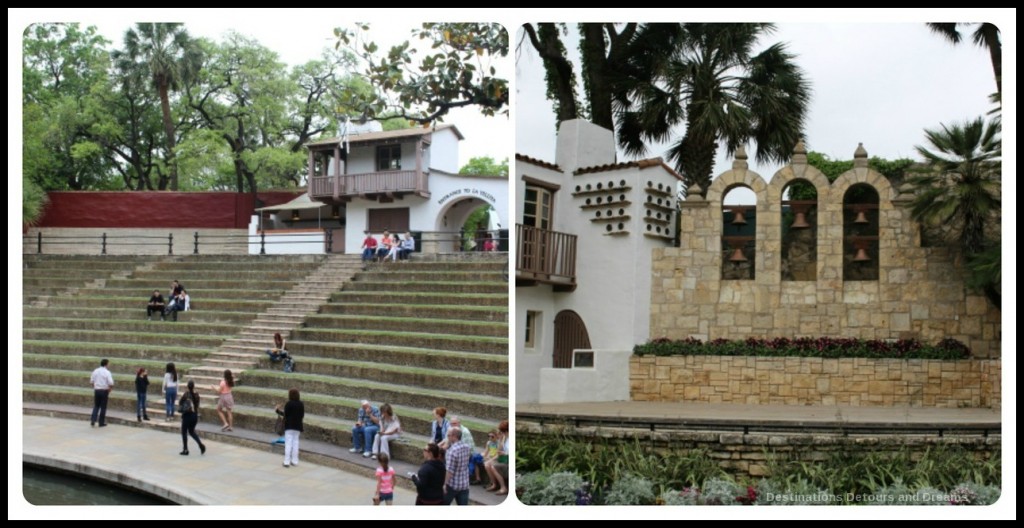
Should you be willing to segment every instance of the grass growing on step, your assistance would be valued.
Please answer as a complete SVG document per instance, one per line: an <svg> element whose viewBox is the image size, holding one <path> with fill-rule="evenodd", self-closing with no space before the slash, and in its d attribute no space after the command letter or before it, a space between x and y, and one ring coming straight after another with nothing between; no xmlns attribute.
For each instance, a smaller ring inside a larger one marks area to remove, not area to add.
<svg viewBox="0 0 1024 528"><path fill-rule="evenodd" d="M105 350L117 350L158 354L163 353L170 353L184 355L204 356L209 353L209 349L199 348L157 345L90 342L79 342L44 340L25 340L22 345L27 351L34 346L41 347L64 348L83 351L96 348L101 348ZM88 355L96 355L91 353Z"/></svg>
<svg viewBox="0 0 1024 528"><path fill-rule="evenodd" d="M317 383L342 385L377 390L389 390L394 392L426 397L434 397L438 399L452 399L453 395L463 396L459 400L472 401L486 405L501 406L508 404L507 398L500 398L475 394L468 394L455 391L440 391L416 387L394 386L384 383L350 379L333 376L314 375L299 373L286 373L279 371L255 370L249 370L242 373L245 379L283 380L302 381Z"/></svg>
<svg viewBox="0 0 1024 528"><path fill-rule="evenodd" d="M37 362L46 363L55 362L55 366L37 367L28 367L26 368L71 370L60 365L74 366L76 370L87 368L91 371L99 364L94 356L90 355L74 356L70 355L38 354L27 353L23 355L24 365ZM115 368L120 364L130 363L130 368L134 377L134 371L141 367L145 367L152 374L162 377L167 361L160 359L114 358L112 364ZM176 360L175 365L180 372L196 367L200 363L184 363Z"/></svg>
<svg viewBox="0 0 1024 528"><path fill-rule="evenodd" d="M369 319L375 321L392 322L397 325L408 324L454 324L479 327L498 326L507 326L507 323L501 322L469 320L459 319L425 318L419 318L395 316L355 315L339 314L319 313L309 317L312 319L328 319L351 320L360 320Z"/></svg>
<svg viewBox="0 0 1024 528"><path fill-rule="evenodd" d="M481 342L495 344L503 344L507 343L507 337L483 337L413 332L366 330L327 329L310 327L297 329L297 331L304 332L329 333L341 335L366 336L368 335L377 336L389 336L430 339L441 339L454 341L475 342Z"/></svg>
<svg viewBox="0 0 1024 528"><path fill-rule="evenodd" d="M447 370L404 366L400 365L332 359L316 357L304 357L296 361L318 365L349 367L387 371L403 374L444 377L461 380L468 380L507 384L508 380L507 376L481 374Z"/></svg>
<svg viewBox="0 0 1024 528"><path fill-rule="evenodd" d="M355 421L360 405L360 399L356 399L306 392L301 395L302 402L333 408L342 407L351 411L351 421ZM287 396L286 389L240 386L233 390L239 395L239 400L243 399L240 395L249 395L273 398L280 397L283 401ZM433 409L424 409L399 405L395 405L395 410L400 418L406 417L422 421L428 422L433 420ZM485 422L463 415L459 415L464 425L472 431L480 431L489 430L497 426L497 422ZM334 418L345 422L348 418L347 414L345 418Z"/></svg>

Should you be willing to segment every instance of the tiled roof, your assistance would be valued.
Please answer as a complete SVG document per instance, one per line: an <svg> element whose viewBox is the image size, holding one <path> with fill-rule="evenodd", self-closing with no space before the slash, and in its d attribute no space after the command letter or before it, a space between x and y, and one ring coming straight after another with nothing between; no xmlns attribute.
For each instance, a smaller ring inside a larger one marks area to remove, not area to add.
<svg viewBox="0 0 1024 528"><path fill-rule="evenodd" d="M559 172L563 172L561 168L557 165L549 162L547 162L518 153L514 155L516 160L521 161Z"/></svg>
<svg viewBox="0 0 1024 528"><path fill-rule="evenodd" d="M406 129L377 132L370 132L359 134L350 134L348 139L350 143L356 143L370 141L429 135L434 132L449 129L453 131L460 140L465 138L453 124L443 124L435 127L424 128L422 127L415 127ZM333 145L341 141L342 137L332 137L307 143L307 146L312 146Z"/></svg>
<svg viewBox="0 0 1024 528"><path fill-rule="evenodd" d="M632 161L581 168L576 169L572 174L577 175L612 171L634 167L640 168L641 170L652 167L662 167L670 174L677 178L678 180L683 181L683 177L664 162L661 157Z"/></svg>

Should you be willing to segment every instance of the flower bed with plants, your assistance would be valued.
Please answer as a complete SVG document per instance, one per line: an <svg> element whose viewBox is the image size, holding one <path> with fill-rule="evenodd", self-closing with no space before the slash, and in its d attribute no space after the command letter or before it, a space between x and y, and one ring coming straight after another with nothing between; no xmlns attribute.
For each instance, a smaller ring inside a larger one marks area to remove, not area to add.
<svg viewBox="0 0 1024 528"><path fill-rule="evenodd" d="M944 339L933 346L914 339L886 340L871 340L827 337L811 338L794 338L778 337L769 339L761 338L750 338L743 340L718 339L706 342L695 338L676 340L659 338L634 346L634 354L641 356L651 355L658 356L708 355L729 356L842 358L919 359L959 360L970 358L970 350L966 345L952 338Z"/></svg>
<svg viewBox="0 0 1024 528"><path fill-rule="evenodd" d="M1001 481L1001 460L998 453L987 457L972 453L956 445L940 446L921 452L902 450L895 452L835 453L815 462L796 460L783 453L765 452L768 476L760 478L731 476L705 449L656 451L639 443L614 443L601 440L587 441L560 435L518 435L516 492L522 502L529 505L834 505L864 504L879 505L975 505L992 504L999 498Z"/></svg>

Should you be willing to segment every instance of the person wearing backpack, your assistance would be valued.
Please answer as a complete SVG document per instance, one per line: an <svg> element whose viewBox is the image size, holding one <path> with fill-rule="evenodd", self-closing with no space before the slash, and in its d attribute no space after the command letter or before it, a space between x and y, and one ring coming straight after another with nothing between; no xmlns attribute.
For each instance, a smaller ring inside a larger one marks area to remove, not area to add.
<svg viewBox="0 0 1024 528"><path fill-rule="evenodd" d="M189 380L187 386L187 390L182 396L179 402L179 411L182 417L181 431L183 444L183 449L179 455L189 455L187 439L190 434L199 446L201 454L205 454L206 448L205 444L199 438L195 430L198 422L198 413L200 400L199 396L195 391L195 384L193 380Z"/></svg>

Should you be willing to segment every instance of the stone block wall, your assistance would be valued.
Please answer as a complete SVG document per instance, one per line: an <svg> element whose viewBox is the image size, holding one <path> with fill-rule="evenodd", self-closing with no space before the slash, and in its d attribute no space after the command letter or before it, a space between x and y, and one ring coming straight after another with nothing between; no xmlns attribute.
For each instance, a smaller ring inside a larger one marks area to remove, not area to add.
<svg viewBox="0 0 1024 528"><path fill-rule="evenodd" d="M916 338L931 344L949 336L967 344L976 358L1000 358L1001 325L1000 312L981 295L968 292L962 281L963 269L946 248L921 247L919 230L905 205L911 196L897 192L884 176L868 168L866 154L859 148L854 167L831 183L821 172L806 163L806 155L796 152L791 165L782 167L769 182L746 167L745 155L738 154L734 167L714 180L704 199L692 191L680 208L680 247L654 249L652 265L651 338L743 339L749 337L813 337L826 336L877 339ZM817 274L812 281L782 281L782 198L787 184L801 179L817 188ZM876 256L879 272L878 281L843 281L843 198L847 190L858 184L870 185L879 195L879 248ZM722 198L735 186L748 186L757 197L754 264L756 273L754 280L722 280Z"/></svg>
<svg viewBox="0 0 1024 528"><path fill-rule="evenodd" d="M1001 408L1001 361L972 359L954 361L851 358L751 357L723 356L633 356L630 361L630 399L634 401L667 401L748 404L945 407L950 408L973 407Z"/></svg>

